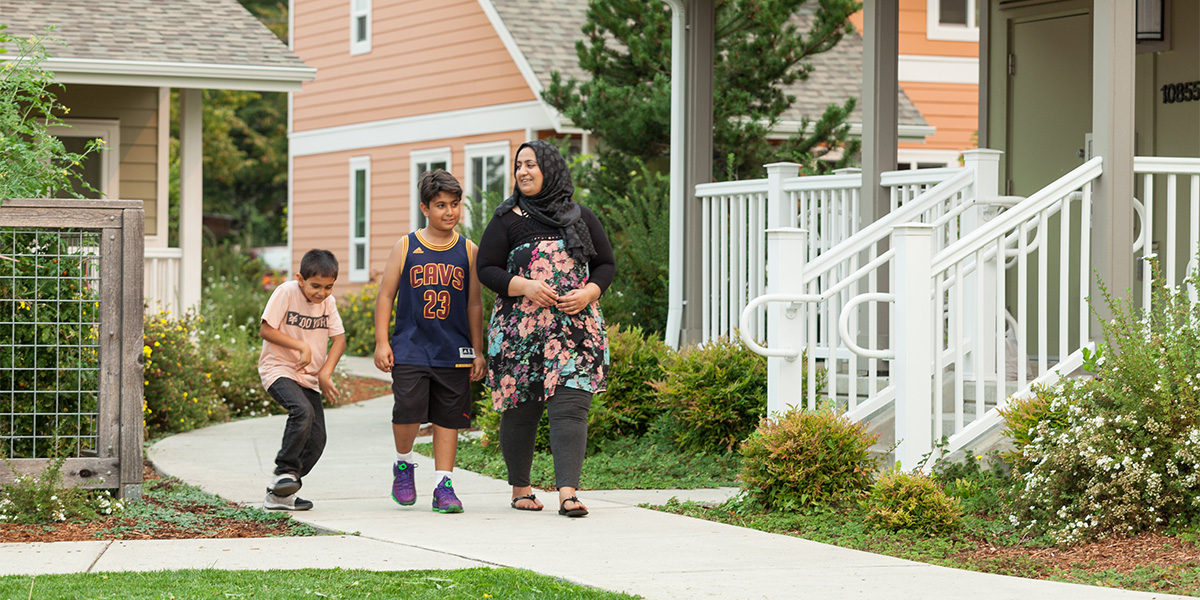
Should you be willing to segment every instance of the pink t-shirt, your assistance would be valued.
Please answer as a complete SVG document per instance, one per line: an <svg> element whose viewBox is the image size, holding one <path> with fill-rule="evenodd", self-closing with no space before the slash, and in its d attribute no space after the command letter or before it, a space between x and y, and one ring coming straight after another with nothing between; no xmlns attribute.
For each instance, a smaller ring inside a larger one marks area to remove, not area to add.
<svg viewBox="0 0 1200 600"><path fill-rule="evenodd" d="M333 295L318 303L310 303L304 295L298 282L293 279L278 286L272 294L264 310L261 320L285 334L302 341L311 347L311 362L302 369L296 370L301 357L301 352L264 340L259 362L259 372L264 388L268 388L280 377L287 377L308 388L320 391L317 374L327 359L329 338L345 332Z"/></svg>

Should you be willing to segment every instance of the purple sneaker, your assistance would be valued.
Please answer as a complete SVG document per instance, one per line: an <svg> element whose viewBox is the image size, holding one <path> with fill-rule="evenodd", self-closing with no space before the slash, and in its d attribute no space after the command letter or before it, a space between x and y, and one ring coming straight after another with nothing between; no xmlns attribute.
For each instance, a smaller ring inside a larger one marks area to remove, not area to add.
<svg viewBox="0 0 1200 600"><path fill-rule="evenodd" d="M437 512L444 513L460 513L464 511L461 503L455 495L451 481L449 477L443 477L434 490L433 495L432 509Z"/></svg>
<svg viewBox="0 0 1200 600"><path fill-rule="evenodd" d="M413 505L416 500L416 495L413 470L418 466L414 463L401 461L397 461L393 466L393 472L394 476L392 488L392 497L398 504L406 506Z"/></svg>

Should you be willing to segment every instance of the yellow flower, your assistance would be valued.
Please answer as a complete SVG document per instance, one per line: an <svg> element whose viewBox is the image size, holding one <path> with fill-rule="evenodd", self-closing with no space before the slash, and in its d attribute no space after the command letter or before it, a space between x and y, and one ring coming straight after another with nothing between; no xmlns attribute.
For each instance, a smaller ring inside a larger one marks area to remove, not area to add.
<svg viewBox="0 0 1200 600"><path fill-rule="evenodd" d="M154 343L154 347L160 347L160 342L156 341Z"/></svg>
<svg viewBox="0 0 1200 600"><path fill-rule="evenodd" d="M153 351L151 347L148 345L144 345L144 350L143 348L144 355L147 359L151 357Z"/></svg>

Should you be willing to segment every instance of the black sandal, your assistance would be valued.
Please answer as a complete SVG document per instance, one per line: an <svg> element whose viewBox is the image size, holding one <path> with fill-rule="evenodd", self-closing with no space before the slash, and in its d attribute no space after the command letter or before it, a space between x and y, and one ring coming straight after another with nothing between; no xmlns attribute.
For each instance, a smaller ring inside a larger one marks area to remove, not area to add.
<svg viewBox="0 0 1200 600"><path fill-rule="evenodd" d="M528 511L541 511L543 507L539 506L531 507L522 507L517 505L518 501L523 500L529 500L536 503L537 501L536 497L533 493L528 495L522 496L512 499L511 505L513 509Z"/></svg>
<svg viewBox="0 0 1200 600"><path fill-rule="evenodd" d="M559 514L571 517L582 517L588 514L588 510L586 508L582 508L582 502L575 496L571 496L571 497L564 499L560 504ZM579 506L573 509L565 509L565 503L569 501L574 502Z"/></svg>

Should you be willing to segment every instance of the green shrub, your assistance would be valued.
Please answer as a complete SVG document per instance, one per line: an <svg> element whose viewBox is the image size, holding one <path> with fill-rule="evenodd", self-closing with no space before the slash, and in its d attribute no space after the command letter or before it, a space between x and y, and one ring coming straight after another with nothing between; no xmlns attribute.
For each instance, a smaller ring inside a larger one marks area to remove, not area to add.
<svg viewBox="0 0 1200 600"><path fill-rule="evenodd" d="M1062 402L1053 402L1061 390L1055 387L1038 385L1033 387L1032 393L1025 395L1013 395L998 411L1006 423L1006 434L1013 443L1013 449L1004 453L1003 458L1016 469L1025 472L1031 466L1024 455L1025 448L1031 444L1037 435L1035 432L1040 424L1058 432L1065 428L1067 420L1066 404Z"/></svg>
<svg viewBox="0 0 1200 600"><path fill-rule="evenodd" d="M667 318L668 306L667 286L669 257L668 229L669 177L635 160L638 170L632 172L629 181L629 195L619 196L608 195L609 205L604 208L603 220L612 244L618 269L614 281L602 300L606 321L629 327L639 327L650 335L662 335Z"/></svg>
<svg viewBox="0 0 1200 600"><path fill-rule="evenodd" d="M909 530L938 534L950 532L958 529L961 523L962 509L958 501L948 496L932 478L922 474L897 471L882 474L872 487L864 502L867 513L867 520L884 529L892 531Z"/></svg>
<svg viewBox="0 0 1200 600"><path fill-rule="evenodd" d="M350 291L339 296L338 309L344 325L347 344L345 354L352 356L373 356L375 349L375 304L378 293L379 283L369 282L358 291ZM389 322L388 338L394 325L394 305L391 310L393 314Z"/></svg>
<svg viewBox="0 0 1200 600"><path fill-rule="evenodd" d="M732 451L753 431L766 409L766 359L751 352L739 343L723 338L671 355L664 365L664 379L653 384L670 419L676 421L674 441L681 449L715 453Z"/></svg>
<svg viewBox="0 0 1200 600"><path fill-rule="evenodd" d="M663 363L671 353L671 349L655 336L649 337L637 326L626 328L613 324L608 329L610 360L607 391L594 396L589 418L589 443L644 435L662 411L662 406L651 383L664 377Z"/></svg>
<svg viewBox="0 0 1200 600"><path fill-rule="evenodd" d="M218 329L207 328L200 333L203 367L212 390L231 416L238 417L250 417L287 412L263 389L258 371L258 361L263 344L256 328L252 339L242 328L225 328Z"/></svg>
<svg viewBox="0 0 1200 600"><path fill-rule="evenodd" d="M17 523L34 524L86 520L119 512L125 507L121 501L112 498L108 491L92 491L75 487L63 488L61 470L65 461L65 455L51 460L38 477L17 472L9 462L9 467L16 475L14 482L0 486L0 523Z"/></svg>
<svg viewBox="0 0 1200 600"><path fill-rule="evenodd" d="M163 311L156 315L146 317L144 323L144 379L145 401L143 418L147 437L152 438L168 433L188 431L228 417L228 409L222 404L211 383L212 374L205 371L200 351L192 340L195 318L190 315L175 319Z"/></svg>
<svg viewBox="0 0 1200 600"><path fill-rule="evenodd" d="M741 446L743 488L765 506L778 509L787 509L826 501L844 496L859 496L870 486L877 467L877 459L870 449L879 436L867 431L865 424L852 422L836 413L830 406L814 411L791 410L774 418L764 420Z"/></svg>
<svg viewBox="0 0 1200 600"><path fill-rule="evenodd" d="M200 314L207 329L237 328L247 336L257 338L262 314L273 289L280 280L263 262L244 253L236 246L227 241L216 244L206 243L203 249L203 290Z"/></svg>
<svg viewBox="0 0 1200 600"><path fill-rule="evenodd" d="M968 453L964 459L959 461L939 460L933 467L933 477L947 494L959 500L965 512L990 518L999 517L1009 506L1012 483L1012 475L1005 462L995 456L988 458Z"/></svg>
<svg viewBox="0 0 1200 600"><path fill-rule="evenodd" d="M93 439L97 431L95 416L99 388L98 327L100 315L95 272L98 262L86 249L99 243L93 234L0 228L0 253L7 258L0 263L0 320L6 321L0 355L0 404L9 415L0 420L0 444L11 459L79 454L88 445L95 451Z"/></svg>
<svg viewBox="0 0 1200 600"><path fill-rule="evenodd" d="M1048 415L1065 414L1065 421L1047 417L1032 428L1030 442L1025 447L1010 523L1065 543L1157 530L1174 523L1188 523L1200 518L1200 378L1196 373L1200 358L1200 310L1188 300L1184 292L1167 289L1157 271L1154 275L1152 311L1145 311L1114 298L1100 286L1113 318L1103 320L1105 345L1091 368L1097 377L1090 380L1063 380L1048 392Z"/></svg>

